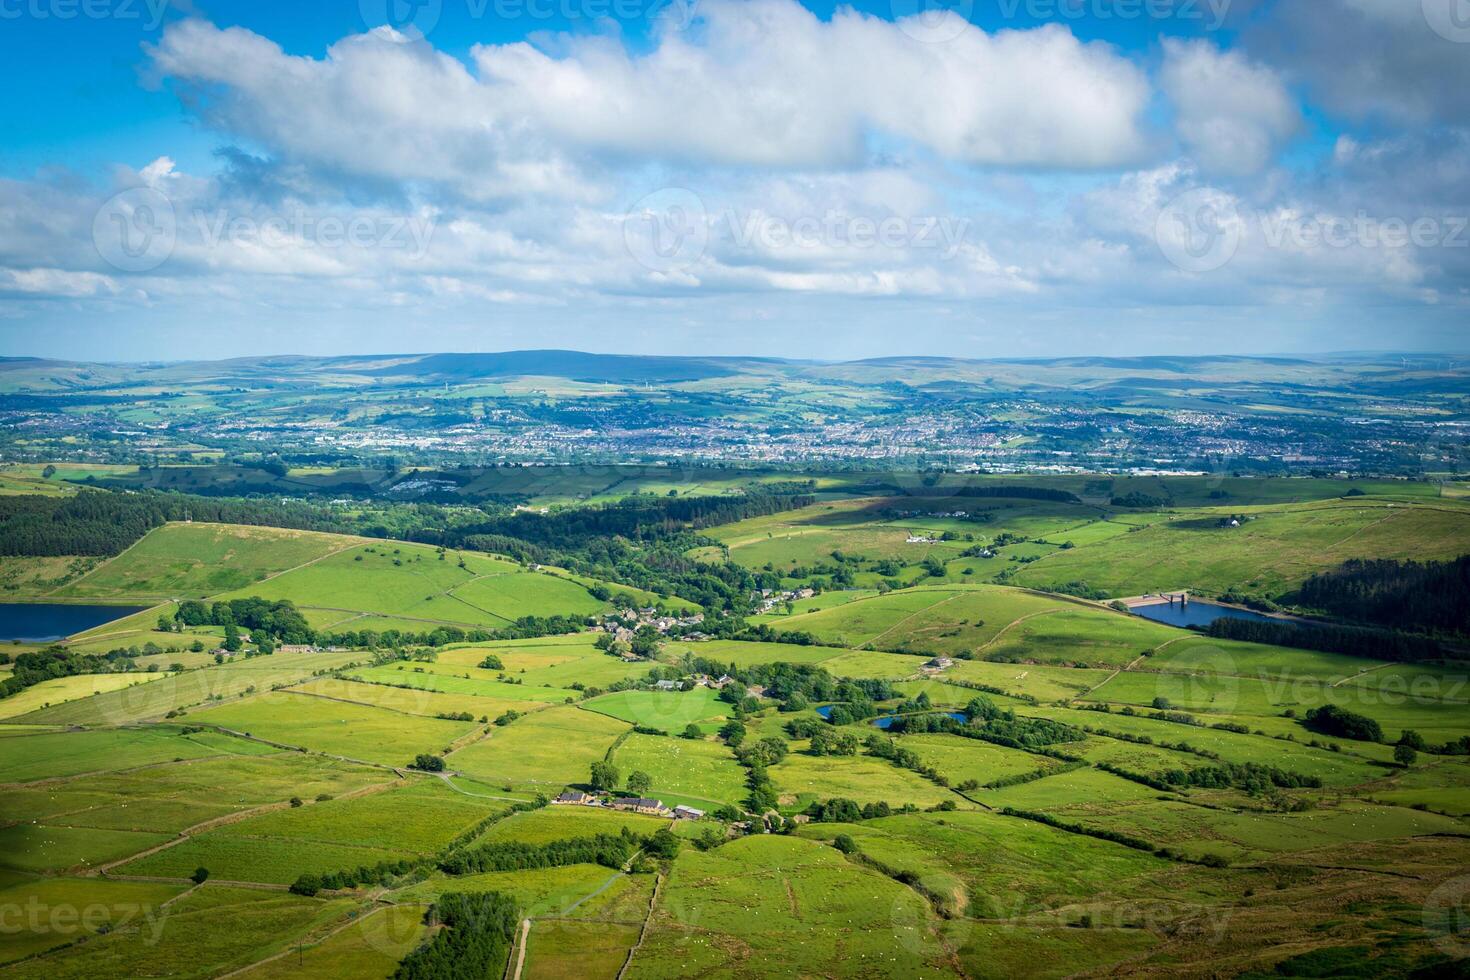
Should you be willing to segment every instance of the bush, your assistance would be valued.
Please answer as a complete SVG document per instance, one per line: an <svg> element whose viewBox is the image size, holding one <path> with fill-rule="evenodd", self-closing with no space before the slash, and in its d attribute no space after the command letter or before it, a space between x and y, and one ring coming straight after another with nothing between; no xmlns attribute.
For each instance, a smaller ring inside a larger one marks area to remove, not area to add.
<svg viewBox="0 0 1470 980"><path fill-rule="evenodd" d="M201 866L194 871L190 878L196 885L201 885L208 880L210 873L207 869Z"/></svg>
<svg viewBox="0 0 1470 980"><path fill-rule="evenodd" d="M411 767L426 772L443 772L445 769L445 763L442 757L425 753L417 755Z"/></svg>
<svg viewBox="0 0 1470 980"><path fill-rule="evenodd" d="M289 888L291 893L307 897L314 897L320 892L322 885L320 877L313 873L303 873Z"/></svg>

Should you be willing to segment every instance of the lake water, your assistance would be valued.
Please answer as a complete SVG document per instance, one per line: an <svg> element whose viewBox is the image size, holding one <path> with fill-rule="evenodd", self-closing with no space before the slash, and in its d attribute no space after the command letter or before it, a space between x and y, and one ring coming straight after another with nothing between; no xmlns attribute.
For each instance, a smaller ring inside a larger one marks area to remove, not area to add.
<svg viewBox="0 0 1470 980"><path fill-rule="evenodd" d="M896 719L903 716L891 715L886 715L873 719L872 724L882 730L888 730ZM962 723L967 721L967 715L961 712L947 712L947 716Z"/></svg>
<svg viewBox="0 0 1470 980"><path fill-rule="evenodd" d="M1271 622L1271 618L1252 611L1234 608L1200 600L1191 600L1187 605L1163 603L1132 607L1131 613L1160 623L1183 628L1194 626L1207 627L1217 619L1230 618Z"/></svg>
<svg viewBox="0 0 1470 980"><path fill-rule="evenodd" d="M36 643L53 641L142 611L148 607L127 606L26 603L0 603L0 639Z"/></svg>

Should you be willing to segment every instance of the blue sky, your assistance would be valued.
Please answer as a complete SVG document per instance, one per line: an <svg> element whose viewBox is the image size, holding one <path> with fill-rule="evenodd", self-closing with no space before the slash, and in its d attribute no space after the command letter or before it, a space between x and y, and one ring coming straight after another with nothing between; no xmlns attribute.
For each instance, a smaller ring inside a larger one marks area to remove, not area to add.
<svg viewBox="0 0 1470 980"><path fill-rule="evenodd" d="M933 10L918 0L800 5L794 0L374 0L301 5L165 0L0 0L0 123L0 354L131 360L252 354L572 347L591 350L850 357L911 353L965 356L1466 349L1470 277L1470 28L1452 16L1463 0L966 0Z"/></svg>

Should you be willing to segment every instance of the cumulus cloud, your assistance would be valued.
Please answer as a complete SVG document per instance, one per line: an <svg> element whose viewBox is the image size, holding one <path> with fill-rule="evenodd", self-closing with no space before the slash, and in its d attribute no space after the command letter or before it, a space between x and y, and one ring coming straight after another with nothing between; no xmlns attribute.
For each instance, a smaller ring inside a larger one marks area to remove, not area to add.
<svg viewBox="0 0 1470 980"><path fill-rule="evenodd" d="M1062 26L988 34L975 28L945 45L924 44L896 23L844 9L824 22L794 0L712 0L700 6L698 32L668 32L646 53L634 53L615 37L565 38L553 54L525 42L474 47L468 66L422 42L410 43L385 28L341 40L320 59L289 55L274 42L245 30L191 20L171 26L151 52L153 70L173 83L202 118L229 133L258 142L283 158L365 178L442 183L476 200L527 194L589 200L600 192L595 175L609 163L660 161L700 165L822 168L862 163L873 137L904 142L947 159L972 164L1078 169L1118 166L1139 159L1147 145L1141 119L1151 94L1141 69L1104 44L1083 44Z"/></svg>
<svg viewBox="0 0 1470 980"><path fill-rule="evenodd" d="M1207 41L1164 40L1165 59L1161 78L1162 86L1177 112L1177 132L1188 153L1207 170L1236 177L1259 172L1274 160L1279 144L1293 134L1300 122L1298 109L1279 75L1271 69L1251 62L1238 51L1223 51Z"/></svg>

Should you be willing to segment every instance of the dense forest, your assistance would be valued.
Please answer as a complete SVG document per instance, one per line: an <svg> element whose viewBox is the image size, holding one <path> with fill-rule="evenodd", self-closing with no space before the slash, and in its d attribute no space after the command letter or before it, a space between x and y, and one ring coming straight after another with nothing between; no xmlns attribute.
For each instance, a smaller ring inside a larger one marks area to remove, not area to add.
<svg viewBox="0 0 1470 980"><path fill-rule="evenodd" d="M1323 611L1333 616L1405 631L1470 635L1470 555L1448 562L1425 562L1386 560L1351 560L1333 571L1312 576L1291 599L1300 605Z"/></svg>

